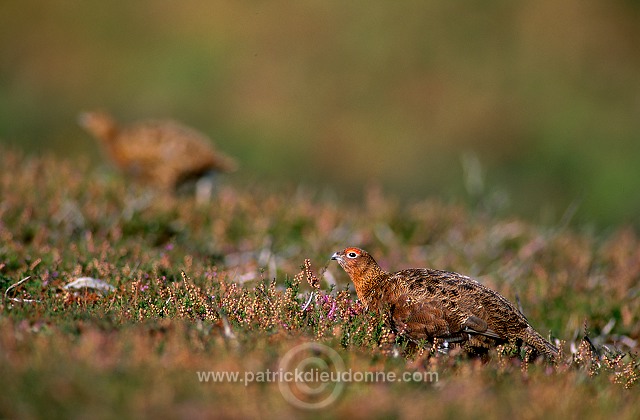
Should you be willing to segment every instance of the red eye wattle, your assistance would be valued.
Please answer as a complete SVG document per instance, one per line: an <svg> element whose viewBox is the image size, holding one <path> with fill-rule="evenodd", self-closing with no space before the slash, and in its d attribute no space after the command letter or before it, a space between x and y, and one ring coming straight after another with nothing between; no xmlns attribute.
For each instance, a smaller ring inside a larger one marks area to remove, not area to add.
<svg viewBox="0 0 640 420"><path fill-rule="evenodd" d="M354 259L361 255L360 251L358 249L352 248L347 248L344 252L344 253L348 259L349 258Z"/></svg>

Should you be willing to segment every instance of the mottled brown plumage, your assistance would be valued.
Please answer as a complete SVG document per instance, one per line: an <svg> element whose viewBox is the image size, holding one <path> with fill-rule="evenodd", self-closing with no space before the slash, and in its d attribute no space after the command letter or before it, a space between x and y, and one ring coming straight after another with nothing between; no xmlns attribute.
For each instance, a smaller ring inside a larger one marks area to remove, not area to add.
<svg viewBox="0 0 640 420"><path fill-rule="evenodd" d="M517 344L524 343L552 360L558 355L558 350L532 328L523 314L506 298L471 278L457 273L431 269L408 269L392 273L385 272L367 252L358 248L351 247L332 255L332 259L337 260L353 281L359 299L370 309L386 316L392 329L414 341L425 340L432 342L436 340L448 343L458 343L469 350L487 349L496 345L511 342Z"/></svg>
<svg viewBox="0 0 640 420"><path fill-rule="evenodd" d="M216 172L228 172L235 169L235 162L230 158L214 150L211 141L204 135L197 131L170 120L151 120L139 122L126 127L120 127L110 115L102 111L82 113L79 117L79 124L99 141L114 164L127 174L141 181L166 189L174 189L189 181L196 180Z"/></svg>

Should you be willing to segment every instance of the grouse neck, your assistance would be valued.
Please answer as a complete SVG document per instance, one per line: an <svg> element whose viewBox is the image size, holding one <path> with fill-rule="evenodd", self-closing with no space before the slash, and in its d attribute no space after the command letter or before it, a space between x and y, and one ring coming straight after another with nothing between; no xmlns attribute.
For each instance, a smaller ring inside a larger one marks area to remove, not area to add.
<svg viewBox="0 0 640 420"><path fill-rule="evenodd" d="M368 267L359 274L358 278L353 280L358 298L368 307L376 294L381 290L382 283L389 274L383 270L376 264Z"/></svg>
<svg viewBox="0 0 640 420"><path fill-rule="evenodd" d="M110 157L115 161L117 165L126 166L127 162L127 157L123 155L119 139L121 132L120 126L114 122L108 126L98 136L103 148Z"/></svg>

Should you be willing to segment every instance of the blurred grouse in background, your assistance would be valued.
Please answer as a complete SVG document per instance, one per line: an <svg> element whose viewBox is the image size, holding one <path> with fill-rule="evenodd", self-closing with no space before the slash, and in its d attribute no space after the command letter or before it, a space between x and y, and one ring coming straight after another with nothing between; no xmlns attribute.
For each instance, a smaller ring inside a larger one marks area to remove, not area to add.
<svg viewBox="0 0 640 420"><path fill-rule="evenodd" d="M166 190L177 190L194 183L198 199L209 199L213 186L213 175L218 172L232 172L236 167L234 160L214 150L211 140L201 133L171 120L151 120L139 122L126 127L120 127L110 115L102 111L80 113L78 123L99 141L110 158L117 167L128 175L138 180Z"/></svg>
<svg viewBox="0 0 640 420"><path fill-rule="evenodd" d="M457 273L431 269L408 269L392 273L384 272L370 254L361 249L350 247L331 256L348 274L354 284L358 297L368 309L385 316L394 332L405 336L414 342L425 340L432 342L459 344L472 354L484 354L492 346L510 342L519 346L525 344L534 350L534 354L541 354L554 361L559 351L531 327L524 315L506 298L471 278Z"/></svg>

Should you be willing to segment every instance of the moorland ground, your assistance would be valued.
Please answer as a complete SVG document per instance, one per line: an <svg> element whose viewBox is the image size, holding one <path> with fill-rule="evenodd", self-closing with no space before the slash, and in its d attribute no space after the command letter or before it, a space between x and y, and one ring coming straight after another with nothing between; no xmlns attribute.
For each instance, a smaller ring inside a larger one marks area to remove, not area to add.
<svg viewBox="0 0 640 420"><path fill-rule="evenodd" d="M0 305L0 418L223 417L325 415L377 418L397 417L516 416L523 418L636 418L640 416L638 348L640 337L640 239L633 229L622 226L604 233L560 225L544 226L434 199L403 203L375 188L369 189L362 204L341 202L329 193L309 189L223 183L210 204L198 205L190 196L169 196L131 185L108 169L50 156L35 157L3 148L0 172L0 285L4 295ZM383 344L386 332L380 320L362 309L344 272L329 263L330 254L350 244L367 248L386 269L427 266L470 274L520 305L535 329L559 343L564 353L559 363L523 363L516 351L505 349L492 351L488 361L469 359L455 352L430 356L428 350L402 358L401 343L390 349ZM437 380L358 382L345 383L336 400L317 410L303 410L290 400L309 398L299 389L287 397L278 381L204 381L198 372L277 372L285 354L310 341L338 357L351 372L419 373L437 372ZM115 287L113 292L64 289L65 285L81 276L99 279ZM595 347L582 340L586 332Z"/></svg>

